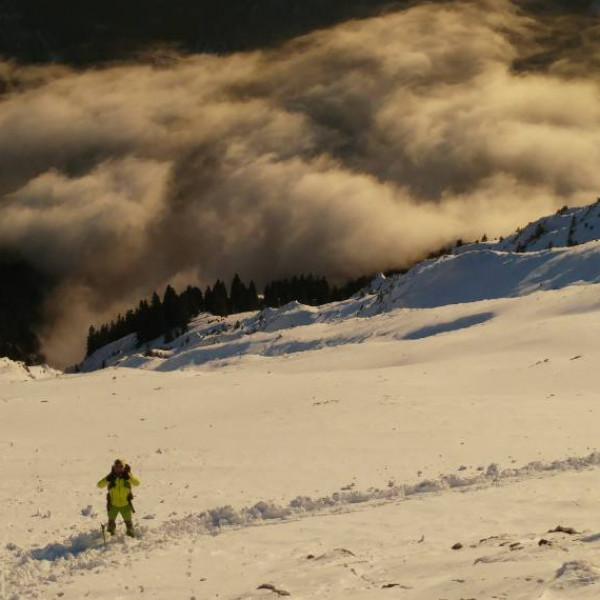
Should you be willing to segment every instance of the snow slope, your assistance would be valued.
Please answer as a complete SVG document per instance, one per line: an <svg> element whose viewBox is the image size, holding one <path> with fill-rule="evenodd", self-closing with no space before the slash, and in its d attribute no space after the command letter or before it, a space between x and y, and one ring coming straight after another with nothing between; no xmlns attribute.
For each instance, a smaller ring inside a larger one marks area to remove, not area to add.
<svg viewBox="0 0 600 600"><path fill-rule="evenodd" d="M4 357L0 357L0 381L25 381L48 378L57 377L61 374L61 372L46 365L28 366L23 363L11 360Z"/></svg>
<svg viewBox="0 0 600 600"><path fill-rule="evenodd" d="M224 320L202 315L185 336L146 357L126 338L92 359L121 366L39 380L0 378L0 599L22 600L27 598L270 599L278 598L450 600L503 598L551 600L597 598L600 584L600 513L597 508L600 456L597 447L600 414L597 374L600 323L597 242L517 254L486 247L420 264L404 277L377 280L357 298L317 309L297 304ZM125 456L142 482L135 499L138 539L131 540L120 534L103 547L98 523L104 518L104 491L94 487L116 456ZM575 530L551 532L558 524Z"/></svg>
<svg viewBox="0 0 600 600"><path fill-rule="evenodd" d="M499 249L506 251L533 251L545 249L549 247L571 246L597 240L600 236L600 201L587 206L570 208L564 207L554 215L542 218L528 225L500 242Z"/></svg>
<svg viewBox="0 0 600 600"><path fill-rule="evenodd" d="M553 215L546 216L528 224L503 239L464 245L453 250L456 253L481 249L493 249L505 252L532 252L559 247L571 247L600 239L600 198L596 203L579 207L570 207L564 206Z"/></svg>
<svg viewBox="0 0 600 600"><path fill-rule="evenodd" d="M372 337L397 339L403 335L418 335L421 328L430 328L431 313L416 313L400 309L441 308L456 304L470 304L484 300L519 297L543 290L559 290L573 285L600 282L600 241L592 239L595 224L600 227L600 202L587 207L561 210L559 214L539 220L501 242L477 243L457 248L452 254L418 264L407 273L389 278L380 275L362 292L349 300L314 308L294 302L281 308L223 318L203 314L190 324L190 332L166 345L161 339L143 348L137 348L135 336L131 335L99 350L81 364L85 372L107 366L140 367L163 371L174 370L246 356L276 356L293 354L327 346L340 346L357 343ZM437 331L456 329L474 325L492 318L493 314L465 305L457 316L435 326ZM387 313L393 321L377 319L371 318ZM534 241L530 241L534 233L543 231ZM576 246L565 246L570 238Z"/></svg>

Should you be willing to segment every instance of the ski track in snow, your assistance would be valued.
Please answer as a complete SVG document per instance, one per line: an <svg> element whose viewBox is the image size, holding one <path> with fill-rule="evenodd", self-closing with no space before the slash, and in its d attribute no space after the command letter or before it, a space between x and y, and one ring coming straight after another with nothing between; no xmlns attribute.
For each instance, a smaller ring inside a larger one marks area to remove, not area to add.
<svg viewBox="0 0 600 600"><path fill-rule="evenodd" d="M568 471L578 471L600 466L600 451L595 451L588 455L549 462L535 461L518 468L500 469L496 463L490 464L486 470L475 476L463 477L453 474L442 476L436 479L426 479L414 484L394 484L385 489L370 489L366 491L344 491L316 499L305 496L296 497L286 507L261 500L253 506L237 510L231 506L225 506L167 521L153 529L137 525L138 537L134 540L118 535L109 539L104 547L100 527L73 536L64 541L28 549L9 543L2 549L0 579L0 599L18 600L22 597L42 599L44 587L52 583L57 583L85 572L120 566L124 552L130 559L143 558L156 549L166 547L185 536L190 540L205 535L217 535L223 531L259 526L269 523L285 523L295 520L319 516L341 514L444 492L478 490L488 486L516 483L529 478L549 476ZM11 594L10 589L20 591Z"/></svg>

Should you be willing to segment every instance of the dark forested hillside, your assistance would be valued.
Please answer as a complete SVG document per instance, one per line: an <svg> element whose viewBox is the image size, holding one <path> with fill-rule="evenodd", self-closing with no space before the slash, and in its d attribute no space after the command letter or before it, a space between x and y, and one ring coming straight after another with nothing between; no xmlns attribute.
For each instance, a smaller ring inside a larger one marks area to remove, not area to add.
<svg viewBox="0 0 600 600"><path fill-rule="evenodd" d="M350 18L359 18L423 2L419 0L224 0L105 0L62 0L58 2L43 0L0 0L0 54L24 61L60 61L83 64L130 57L137 51L162 43L170 44L185 52L229 52L269 46L315 29L327 27ZM559 12L579 14L589 11L593 4L591 0L515 0L526 11L540 16Z"/></svg>
<svg viewBox="0 0 600 600"><path fill-rule="evenodd" d="M134 52L156 44L168 43L184 51L227 52L267 46L315 29L328 26L349 18L369 16L390 2L386 0L227 0L220 2L204 0L108 0L94 2L77 0L63 0L58 3L45 0L0 0L0 53L26 61L40 61L57 60L74 63L87 63L128 57Z"/></svg>
<svg viewBox="0 0 600 600"><path fill-rule="evenodd" d="M50 287L50 280L24 259L11 252L0 251L0 355L29 364L37 364L43 360L37 333L43 321L43 305Z"/></svg>

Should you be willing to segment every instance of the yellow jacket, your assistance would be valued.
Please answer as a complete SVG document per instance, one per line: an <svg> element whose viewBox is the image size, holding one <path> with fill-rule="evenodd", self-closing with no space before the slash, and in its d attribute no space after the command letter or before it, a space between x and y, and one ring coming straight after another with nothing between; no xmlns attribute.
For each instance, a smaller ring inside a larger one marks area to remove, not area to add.
<svg viewBox="0 0 600 600"><path fill-rule="evenodd" d="M110 502L113 506L118 507L126 506L130 503L129 496L131 490L131 486L140 486L140 482L131 472L121 477L118 477L112 473L100 480L97 485L100 488L108 487L110 498Z"/></svg>

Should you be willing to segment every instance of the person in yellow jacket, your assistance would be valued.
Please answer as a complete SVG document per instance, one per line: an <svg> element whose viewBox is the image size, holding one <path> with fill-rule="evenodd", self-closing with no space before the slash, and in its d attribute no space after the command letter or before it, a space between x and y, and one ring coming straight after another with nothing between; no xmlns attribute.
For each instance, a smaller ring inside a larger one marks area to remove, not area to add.
<svg viewBox="0 0 600 600"><path fill-rule="evenodd" d="M134 511L132 503L133 497L131 490L132 486L136 486L140 485L140 481L132 475L130 466L123 459L116 459L109 474L98 482L97 486L100 488L108 487L107 501L108 523L107 529L111 535L114 535L116 528L116 517L121 514L126 526L126 534L131 537L135 537L132 519L132 514Z"/></svg>

